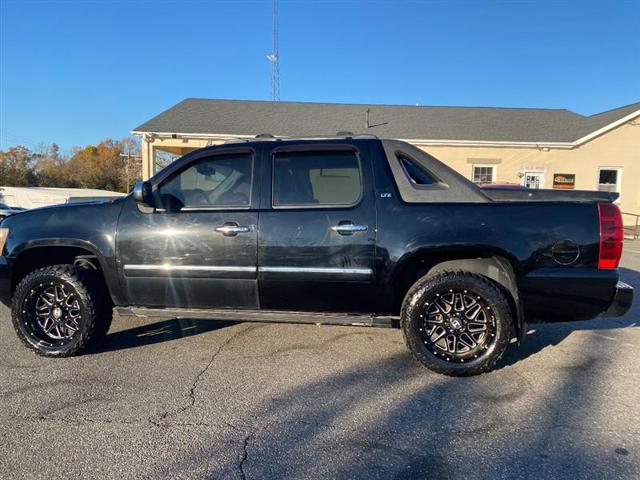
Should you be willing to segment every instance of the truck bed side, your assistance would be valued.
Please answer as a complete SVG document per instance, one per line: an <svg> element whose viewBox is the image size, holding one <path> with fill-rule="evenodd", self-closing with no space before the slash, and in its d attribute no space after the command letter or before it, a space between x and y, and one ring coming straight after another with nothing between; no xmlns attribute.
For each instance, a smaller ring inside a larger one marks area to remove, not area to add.
<svg viewBox="0 0 640 480"><path fill-rule="evenodd" d="M598 270L599 234L598 206L595 201L582 198L572 201L492 201L485 198L474 201L452 201L453 193L443 202L441 190L423 190L419 193L428 200L423 202L406 202L396 183L384 150L381 149L375 161L378 226L377 242L381 263L381 283L391 291L412 268L423 275L440 262L460 259L497 258L506 260L513 270L525 317L528 321L579 320L593 318L607 308L613 298L618 277L617 270ZM459 187L469 190L464 196L474 195L474 185L464 179L453 178L445 181L449 189ZM439 170L434 176L442 180L443 175Z"/></svg>

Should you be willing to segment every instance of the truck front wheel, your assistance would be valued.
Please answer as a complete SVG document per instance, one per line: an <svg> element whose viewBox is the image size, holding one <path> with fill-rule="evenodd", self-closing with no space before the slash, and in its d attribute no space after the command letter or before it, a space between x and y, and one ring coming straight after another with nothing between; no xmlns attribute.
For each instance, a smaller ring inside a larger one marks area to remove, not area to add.
<svg viewBox="0 0 640 480"><path fill-rule="evenodd" d="M422 364L433 371L450 376L465 376L476 375L491 370L505 351L510 341L512 321L512 312L507 298L498 285L484 276L463 272L444 272L431 276L426 276L417 281L408 292L403 302L401 313L401 325L406 343L413 356Z"/></svg>
<svg viewBox="0 0 640 480"><path fill-rule="evenodd" d="M21 280L15 291L12 304L12 321L18 336L25 345L40 355L54 357L64 357L76 355L85 351L93 342L106 333L111 323L112 311L106 300L106 296L95 279L95 272L76 268L71 265L55 265L41 268L30 273Z"/></svg>

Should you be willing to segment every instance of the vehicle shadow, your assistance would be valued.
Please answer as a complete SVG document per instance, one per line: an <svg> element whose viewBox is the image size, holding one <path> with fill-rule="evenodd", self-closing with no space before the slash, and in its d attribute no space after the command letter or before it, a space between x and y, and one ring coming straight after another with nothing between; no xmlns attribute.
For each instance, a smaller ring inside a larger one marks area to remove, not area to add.
<svg viewBox="0 0 640 480"><path fill-rule="evenodd" d="M178 319L167 319L108 334L100 344L92 348L89 353L94 354L140 347L188 337L228 327L240 323L235 321L198 319L194 318L182 318Z"/></svg>
<svg viewBox="0 0 640 480"><path fill-rule="evenodd" d="M600 412L604 404L618 405L620 399L603 397L610 373L620 367L605 354L605 345L597 345L580 357L563 364L555 373L533 383L522 370L509 369L471 378L448 378L430 373L411 362L406 354L392 354L373 361L363 361L325 375L309 371L307 380L280 392L267 394L249 384L239 386L246 397L265 397L246 412L232 404L210 414L217 420L223 419L230 428L225 437L227 448L236 450L238 459L220 453L220 437L203 437L197 448L182 452L169 462L157 466L163 475L178 478L200 465L207 468L203 478L369 478L373 479L480 478L633 478L635 467L628 451L630 434L623 430L613 443L610 437L600 438L595 424L606 421ZM266 381L277 383L282 373L275 367ZM583 352L590 339L584 337L572 347ZM242 378L242 366L237 373Z"/></svg>
<svg viewBox="0 0 640 480"><path fill-rule="evenodd" d="M538 353L549 346L557 345L574 332L582 330L604 330L636 327L640 326L640 303L636 298L632 307L625 317L617 318L609 318L599 317L593 320L577 322L560 322L545 324L535 324L529 325L529 330L524 342L519 348L512 346L498 363L497 368L503 368L514 364ZM102 344L93 348L89 353L100 353L150 345L201 334L234 325L243 322L237 321L213 320L190 318L188 319L168 319L108 334ZM620 268L620 279L631 285L638 291L640 287L640 272L626 268Z"/></svg>

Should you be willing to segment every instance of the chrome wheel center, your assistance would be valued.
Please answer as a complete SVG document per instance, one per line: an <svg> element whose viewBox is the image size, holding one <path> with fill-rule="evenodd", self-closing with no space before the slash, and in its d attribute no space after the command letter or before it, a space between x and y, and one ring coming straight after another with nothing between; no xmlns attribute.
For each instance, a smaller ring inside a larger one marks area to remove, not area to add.
<svg viewBox="0 0 640 480"><path fill-rule="evenodd" d="M54 318L57 319L61 318L63 313L61 308L57 307L55 307L52 313Z"/></svg>
<svg viewBox="0 0 640 480"><path fill-rule="evenodd" d="M452 329L458 330L462 328L463 326L460 320L456 316L449 319L449 323Z"/></svg>

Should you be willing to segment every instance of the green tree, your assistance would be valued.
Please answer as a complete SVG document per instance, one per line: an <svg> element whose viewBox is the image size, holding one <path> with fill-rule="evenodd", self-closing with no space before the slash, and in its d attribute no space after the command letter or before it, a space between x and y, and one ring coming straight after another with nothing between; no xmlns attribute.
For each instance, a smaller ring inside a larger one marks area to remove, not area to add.
<svg viewBox="0 0 640 480"><path fill-rule="evenodd" d="M71 183L68 177L68 170L66 158L60 155L58 144L54 144L44 149L37 155L36 162L34 167L37 186L50 187L70 187Z"/></svg>
<svg viewBox="0 0 640 480"><path fill-rule="evenodd" d="M130 153L136 154L137 142L132 139L125 139L121 141L106 139L96 145L91 145L81 149L76 149L68 162L68 168L67 177L71 178L81 188L93 188L125 192L127 188L127 183L131 184L131 180L139 177L136 166L127 164L127 157L123 154Z"/></svg>
<svg viewBox="0 0 640 480"><path fill-rule="evenodd" d="M141 178L141 164L139 160L139 144L135 138L125 138L118 141L107 138L96 145L74 148L70 156L62 155L57 144L43 145L38 148L38 154L22 146L12 147L5 152L0 151L0 185L13 186L31 186L77 188L91 188L127 192L135 180Z"/></svg>
<svg viewBox="0 0 640 480"><path fill-rule="evenodd" d="M33 185L35 178L35 174L34 169L35 161L33 152L24 146L11 147L6 151L0 151L0 185L7 186L28 186Z"/></svg>

